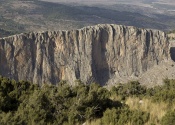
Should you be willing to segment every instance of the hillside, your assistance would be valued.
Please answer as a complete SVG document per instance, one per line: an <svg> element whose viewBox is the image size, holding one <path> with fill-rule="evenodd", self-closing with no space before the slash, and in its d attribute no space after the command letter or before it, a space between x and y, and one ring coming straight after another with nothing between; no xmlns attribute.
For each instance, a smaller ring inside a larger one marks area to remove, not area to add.
<svg viewBox="0 0 175 125"><path fill-rule="evenodd" d="M174 16L168 14L164 14L152 13L155 11L147 8L140 9L142 8L135 8L134 6L130 7L122 4L110 6L99 6L101 5L94 6L80 5L74 6L71 4L66 4L45 2L36 0L0 0L0 23L1 29L14 34L32 31L46 31L51 30L51 31L76 29L91 25L102 24L106 23L111 24L129 25L144 28L158 29L163 30L167 30L175 28L174 22ZM136 9L138 11L132 11Z"/></svg>

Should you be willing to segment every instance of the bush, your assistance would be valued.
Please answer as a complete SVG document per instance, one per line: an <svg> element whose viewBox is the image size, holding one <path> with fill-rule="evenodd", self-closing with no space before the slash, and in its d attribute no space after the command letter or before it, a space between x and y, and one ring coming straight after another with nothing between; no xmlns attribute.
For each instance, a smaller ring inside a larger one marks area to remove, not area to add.
<svg viewBox="0 0 175 125"><path fill-rule="evenodd" d="M126 84L120 84L116 87L112 87L111 92L111 94L116 94L122 96L123 99L127 98L125 97L134 96L138 96L136 97L140 96L144 96L146 93L146 87L142 86L141 85L138 81L132 81Z"/></svg>
<svg viewBox="0 0 175 125"><path fill-rule="evenodd" d="M153 101L158 102L162 101L164 102L168 102L166 103L173 104L170 102L174 102L175 100L175 80L170 79L166 79L164 80L164 84L163 86L159 86L152 88L148 89L147 91L147 95L152 98Z"/></svg>
<svg viewBox="0 0 175 125"><path fill-rule="evenodd" d="M119 108L115 109L117 108L107 109L104 113L102 119L102 123L105 125L122 125L128 123L133 123L135 125L142 125L148 121L149 119L149 113L144 112L137 110L131 110L126 106L122 108Z"/></svg>

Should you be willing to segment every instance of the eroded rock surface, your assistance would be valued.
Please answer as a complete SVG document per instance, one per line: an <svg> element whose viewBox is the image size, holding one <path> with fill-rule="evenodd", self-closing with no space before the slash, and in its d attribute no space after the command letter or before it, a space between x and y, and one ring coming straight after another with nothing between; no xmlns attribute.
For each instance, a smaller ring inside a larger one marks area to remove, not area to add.
<svg viewBox="0 0 175 125"><path fill-rule="evenodd" d="M0 39L0 75L16 79L17 80L28 80L36 84L48 83L57 84L61 80L66 80L73 84L75 79L80 79L84 82L88 83L95 81L103 85L116 83L128 79L140 79L140 76L149 70L163 62L170 60L169 48L169 43L165 33L161 31L136 28L131 26L113 25L106 24L102 25L98 25L84 28L78 30L64 31L33 32L25 34L21 34L3 38Z"/></svg>

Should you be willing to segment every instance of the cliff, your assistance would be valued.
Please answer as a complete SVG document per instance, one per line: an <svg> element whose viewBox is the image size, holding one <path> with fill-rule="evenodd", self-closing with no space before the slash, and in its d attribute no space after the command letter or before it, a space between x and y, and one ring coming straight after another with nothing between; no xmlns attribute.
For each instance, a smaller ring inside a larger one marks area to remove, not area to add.
<svg viewBox="0 0 175 125"><path fill-rule="evenodd" d="M170 60L169 47L169 43L165 33L161 31L145 29L142 29L130 26L114 25L105 24L103 25L99 25L87 27L78 30L64 31L56 31L38 32L26 33L3 38L0 39L0 75L12 78L16 80L28 80L34 83L40 84L43 83L50 83L55 84L62 80L68 80L72 85L74 80L79 79L87 83L95 81L103 85L106 84L110 84L119 82L123 80L133 79L137 79L149 70L163 62Z"/></svg>

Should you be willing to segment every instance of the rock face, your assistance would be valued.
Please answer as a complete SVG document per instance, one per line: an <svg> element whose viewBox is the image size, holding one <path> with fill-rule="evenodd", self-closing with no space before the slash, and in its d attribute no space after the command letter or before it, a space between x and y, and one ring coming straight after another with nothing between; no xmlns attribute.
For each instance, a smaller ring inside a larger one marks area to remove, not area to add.
<svg viewBox="0 0 175 125"><path fill-rule="evenodd" d="M98 25L70 31L53 31L22 34L3 38L0 39L0 75L12 78L18 80L28 80L36 84L49 83L55 84L62 80L66 80L73 84L75 79L81 79L83 82L88 83L95 81L103 85L106 84L112 84L126 78L137 79L144 73L155 66L170 59L169 48L169 43L165 33L161 31L145 29L141 29L130 26L113 25L106 24L102 25Z"/></svg>

